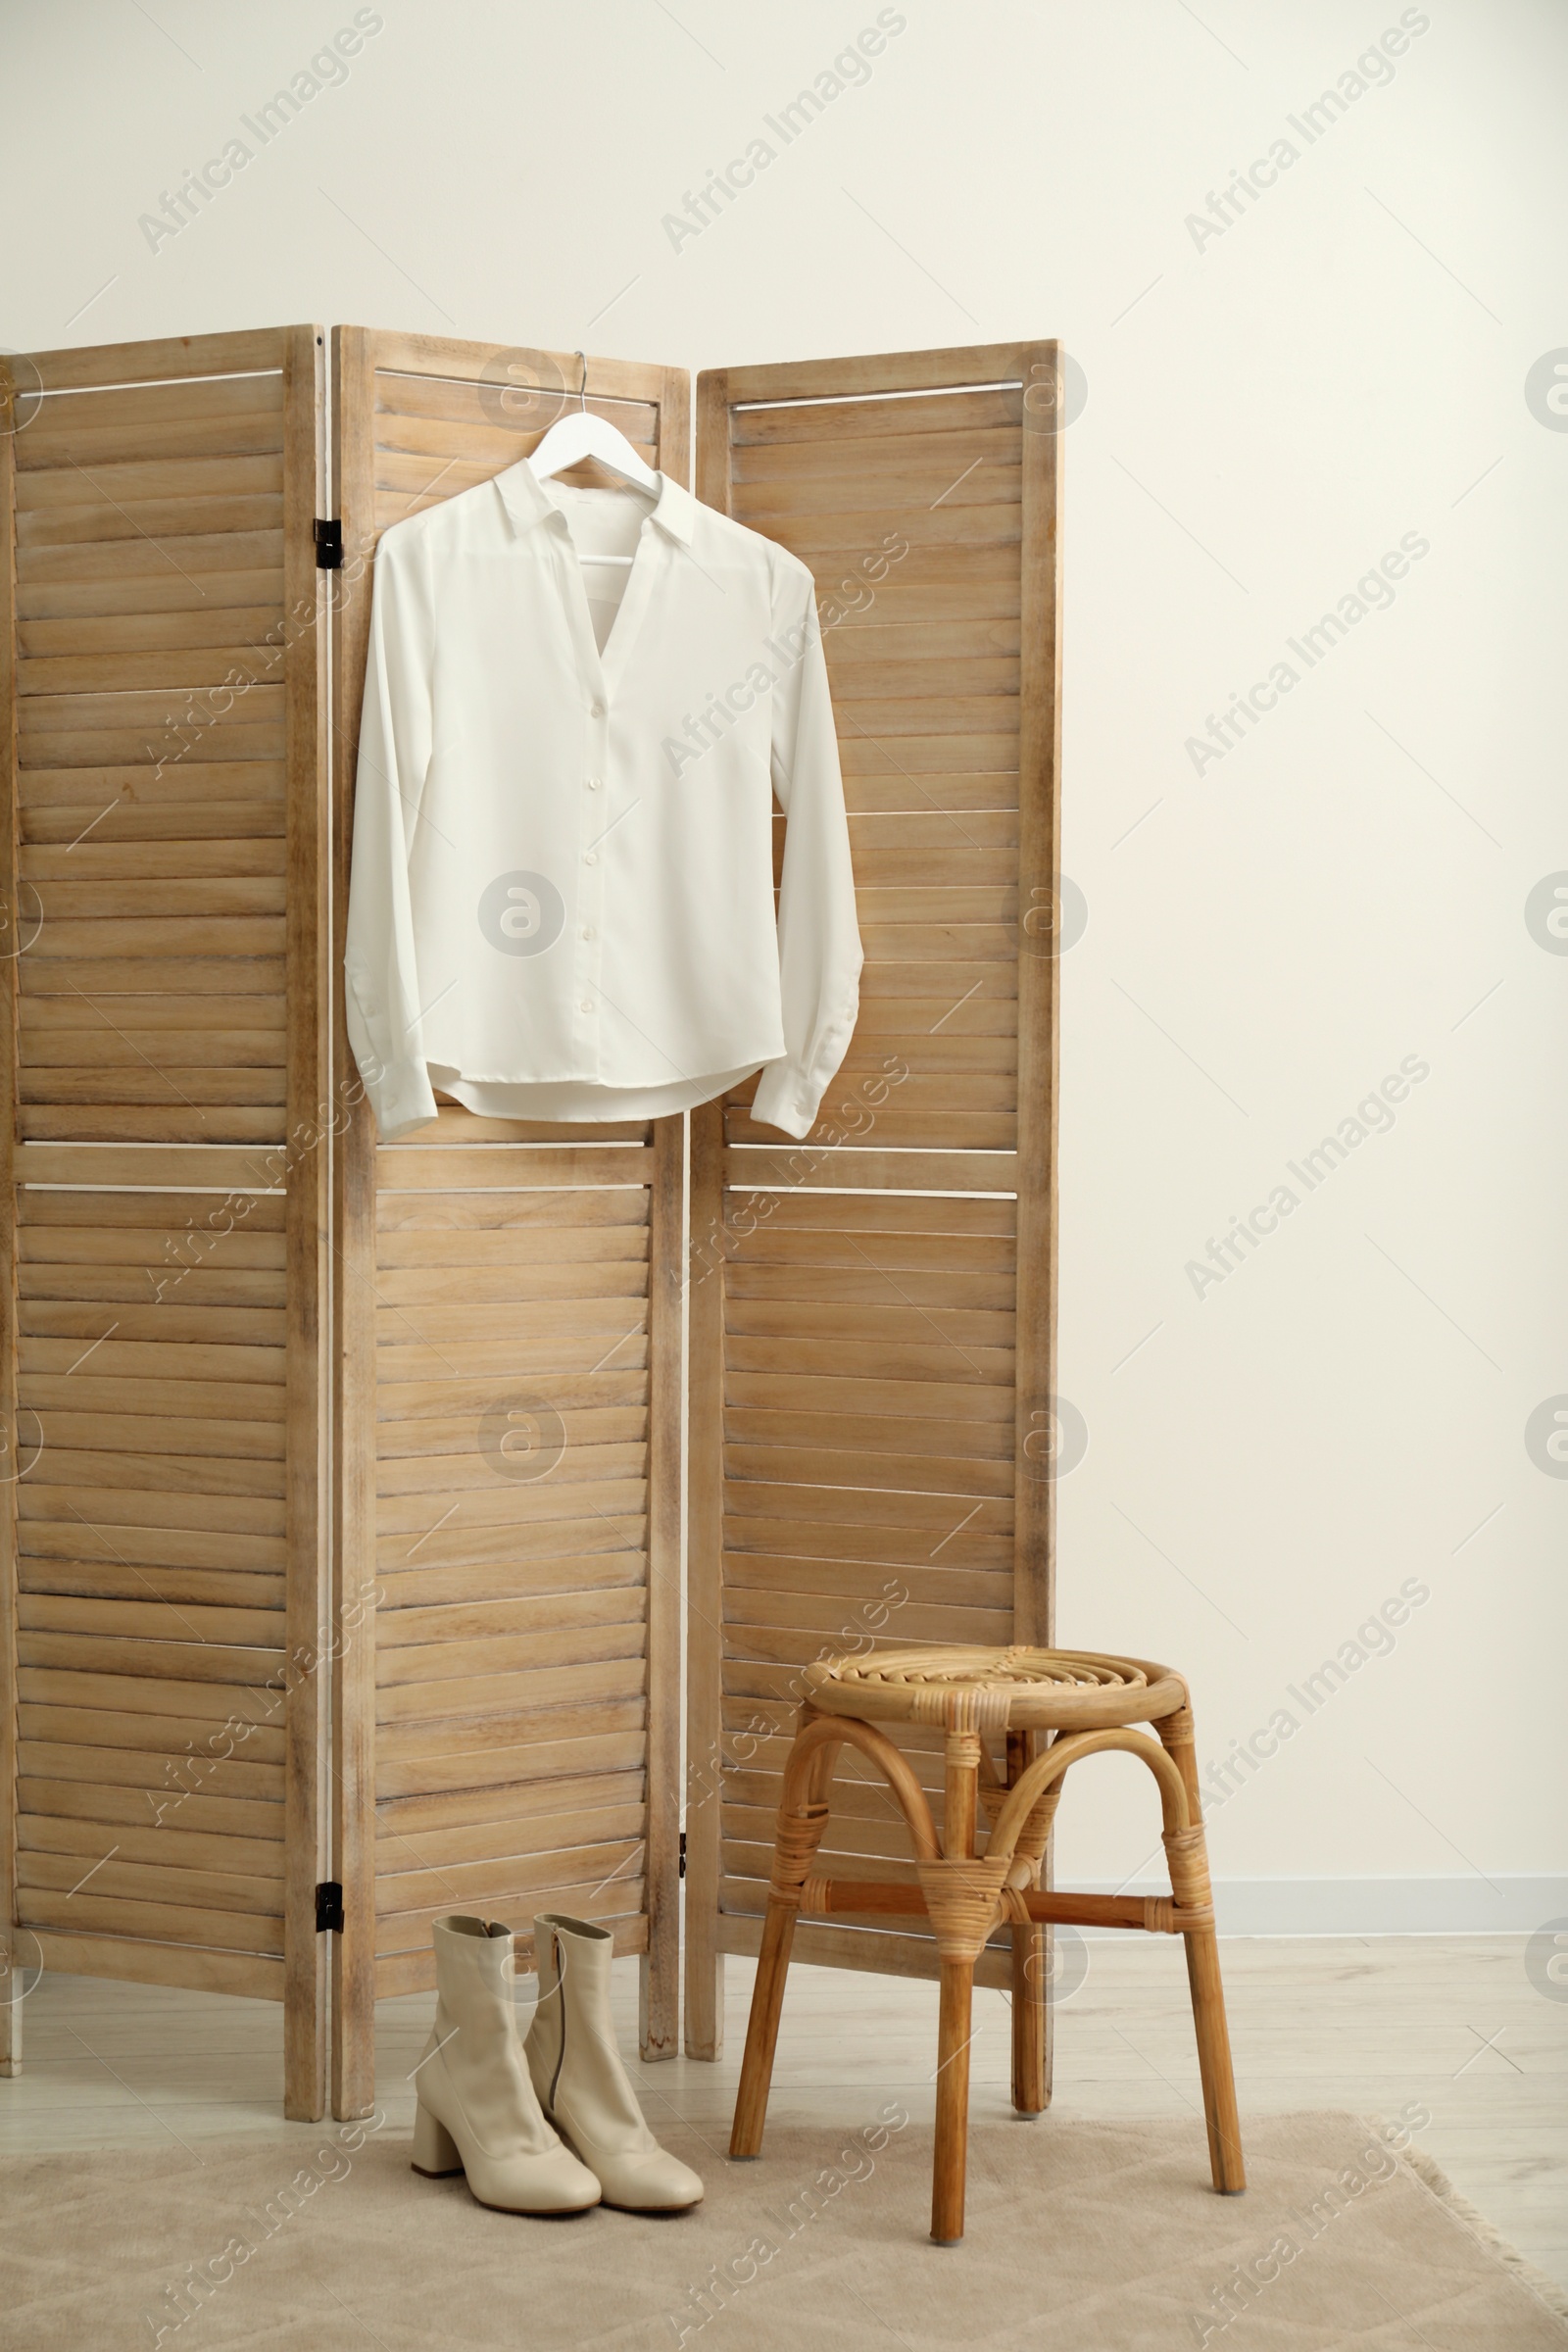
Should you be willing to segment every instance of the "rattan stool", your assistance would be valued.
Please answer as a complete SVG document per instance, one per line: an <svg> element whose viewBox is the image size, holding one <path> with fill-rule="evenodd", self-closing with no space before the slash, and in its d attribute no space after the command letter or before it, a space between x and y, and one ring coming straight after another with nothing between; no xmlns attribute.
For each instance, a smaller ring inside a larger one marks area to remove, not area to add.
<svg viewBox="0 0 1568 2352"><path fill-rule="evenodd" d="M931 2237L946 2244L963 2236L973 1967L997 1925L1011 1922L1013 2106L1026 2115L1045 2108L1043 1928L1050 1921L1184 1936L1215 2190L1241 2192L1245 2178L1197 1777L1193 1721L1185 1682L1169 1668L1131 1658L1035 1648L932 1647L893 1649L820 1661L808 1669L799 1728L785 1769L769 1893L731 2139L731 2157L759 2156L795 1924L799 1914L922 1914L931 1918L940 1961L940 2010ZM1108 1748L1140 1755L1159 1784L1170 1899L1042 1892L1038 1878L1065 1772L1082 1757ZM915 1852L913 1881L827 1879L812 1874L838 1748L854 1745L882 1773L902 1808ZM944 1838L939 1842L929 1802L907 1759L877 1723L939 1725L945 1732ZM987 1736L1005 1735L1004 1774L989 1754ZM976 1851L977 1809L990 1826L983 1854ZM1152 1724L1158 1740L1130 1725Z"/></svg>

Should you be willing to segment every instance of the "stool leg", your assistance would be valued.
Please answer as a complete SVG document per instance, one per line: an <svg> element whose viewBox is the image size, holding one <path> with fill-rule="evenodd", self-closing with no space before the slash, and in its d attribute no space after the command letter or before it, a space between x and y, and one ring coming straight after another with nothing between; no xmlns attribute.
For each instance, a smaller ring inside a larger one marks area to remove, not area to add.
<svg viewBox="0 0 1568 2352"><path fill-rule="evenodd" d="M946 1951L939 1920L940 2003L931 2236L939 2243L955 2243L963 2236L974 1954L959 1959ZM949 1862L974 1856L980 1741L975 1733L949 1730L945 1743L944 1856Z"/></svg>
<svg viewBox="0 0 1568 2352"><path fill-rule="evenodd" d="M730 2146L731 2157L750 2158L760 2154L785 1986L801 1892L829 1815L825 1796L837 1742L811 1750L801 1744L814 1718L808 1705L803 1705L799 1731L785 1768L783 1791L776 1821L771 1886L754 1987Z"/></svg>
<svg viewBox="0 0 1568 2352"><path fill-rule="evenodd" d="M1050 2103L1047 2080L1047 2017L1048 1964L1046 1930L1040 1924L1015 1922L1011 1929L1011 1997L1012 2103L1016 2112L1029 2118L1044 2112Z"/></svg>
<svg viewBox="0 0 1568 2352"><path fill-rule="evenodd" d="M1049 1982L1047 1931L1040 1925L1015 1919L1011 1929L1011 2090L1013 2108L1019 2115L1031 2118L1045 2111L1050 2104L1048 1989ZM1032 1760L1035 1740L1031 1732L1009 1730L1006 1736L1007 1783L1013 1785Z"/></svg>
<svg viewBox="0 0 1568 2352"><path fill-rule="evenodd" d="M1232 2194L1246 2190L1246 2180L1232 2060L1224 2005L1215 1933L1211 1928L1187 1932L1185 1940L1214 2189L1219 2193Z"/></svg>
<svg viewBox="0 0 1568 2352"><path fill-rule="evenodd" d="M1214 2188L1220 2193L1239 2193L1247 2187L1240 2127L1215 1932L1212 1926L1185 1930L1184 1936ZM1178 1902L1211 1910L1212 1900L1197 1769L1194 1718L1186 1705L1154 1726L1161 1741L1180 1769L1188 1794L1190 1829L1179 1838L1164 1839L1171 1867L1173 1892Z"/></svg>
<svg viewBox="0 0 1568 2352"><path fill-rule="evenodd" d="M931 2237L939 2243L954 2243L963 2237L967 2145L973 1962L944 1959L940 1964L940 2010Z"/></svg>
<svg viewBox="0 0 1568 2352"><path fill-rule="evenodd" d="M771 1896L766 1913L753 1995L730 2144L731 2158L756 2158L760 2150L786 1980L798 1908Z"/></svg>

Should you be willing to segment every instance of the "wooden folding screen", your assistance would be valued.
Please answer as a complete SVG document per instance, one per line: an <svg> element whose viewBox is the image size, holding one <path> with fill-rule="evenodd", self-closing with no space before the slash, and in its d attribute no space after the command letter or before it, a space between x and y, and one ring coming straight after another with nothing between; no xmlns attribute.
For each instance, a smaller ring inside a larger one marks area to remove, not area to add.
<svg viewBox="0 0 1568 2352"><path fill-rule="evenodd" d="M373 2091L372 1999L433 1983L431 1919L456 1908L526 1926L536 1909L563 1908L612 1925L618 1950L644 1953L644 2053L676 2049L678 1917L682 1119L594 1127L484 1120L454 1104L406 1144L380 1149L363 1104L339 1153L339 1606L344 1615L367 1605L365 1638L345 1644L338 1666L334 1785L345 1923L336 1944L335 2112L366 2113ZM341 328L335 334L336 467L344 561L335 666L340 906L352 817L352 783L376 536L390 523L516 465L578 390L578 358ZM687 481L690 381L682 370L590 359L586 397L674 480Z"/></svg>
<svg viewBox="0 0 1568 2352"><path fill-rule="evenodd" d="M281 1998L289 2114L319 2116L325 2082L324 1960L315 1910L325 1858L317 1788L327 1693L318 1628L325 1505L322 1306L326 1223L325 822L314 539L322 445L322 335L301 327L39 355L10 364L0 461L3 741L4 1199L0 1414L4 1427L0 1893L9 1948L0 2056L15 2067L22 1993L37 1967Z"/></svg>
<svg viewBox="0 0 1568 2352"><path fill-rule="evenodd" d="M687 2048L710 2057L719 2048L722 1954L757 1950L783 1758L808 1661L871 1642L1050 1641L1052 1622L1057 679L1058 352L1047 342L724 370L698 378L698 495L797 553L815 572L846 783L865 964L858 1032L809 1141L794 1148L747 1116L752 1085L692 1116L689 1493ZM901 1818L852 1759L841 1769L824 1868L878 1876L906 1851ZM837 1922L802 1926L794 1949L806 1960L934 1976L930 1937ZM911 1734L906 1742L939 1805L939 1736ZM1007 1982L1001 1952L982 1960L981 1981Z"/></svg>
<svg viewBox="0 0 1568 2352"><path fill-rule="evenodd" d="M684 1254L680 1120L593 1129L480 1120L452 1104L425 1135L380 1150L340 1030L330 1053L373 547L386 524L517 463L577 386L572 357L338 329L333 409L343 570L320 572L323 338L309 327L37 356L0 374L0 706L5 1200L0 1253L0 1901L7 1933L0 2070L15 2063L24 1987L37 1965L282 1999L290 2115L322 2111L327 1943L334 1965L333 2106L347 2116L371 2104L374 1996L429 1984L429 1920L452 1906L523 1921L550 1904L602 1916L644 1961L646 2052L675 2047L681 1311L692 1321L688 2046L714 2051L719 1955L755 1947L783 1739L806 1659L869 1641L1049 1639L1052 1539L1058 377L1051 343L735 371L702 379L700 494L798 551L816 572L843 754L867 960L858 1032L811 1141L790 1149L734 1102L693 1114L690 1254ZM591 360L587 393L669 474L686 479L689 381L679 370ZM802 1957L924 1971L927 1939L847 1923L803 1929ZM319 586L336 578L335 801L328 851ZM896 1834L863 1788L838 1834L875 1873ZM332 1836L318 1799L332 1683Z"/></svg>

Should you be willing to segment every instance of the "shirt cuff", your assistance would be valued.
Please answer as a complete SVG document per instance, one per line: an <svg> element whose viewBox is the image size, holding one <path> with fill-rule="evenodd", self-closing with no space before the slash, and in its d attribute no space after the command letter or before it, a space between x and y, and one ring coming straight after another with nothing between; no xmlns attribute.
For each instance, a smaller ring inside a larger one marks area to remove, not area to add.
<svg viewBox="0 0 1568 2352"><path fill-rule="evenodd" d="M820 1102L820 1089L814 1097L810 1096L802 1072L785 1060L764 1067L752 1106L752 1119L775 1127L798 1141L807 1137L815 1121Z"/></svg>
<svg viewBox="0 0 1568 2352"><path fill-rule="evenodd" d="M367 1085L381 1143L400 1141L404 1136L434 1121L439 1113L424 1065L385 1074L378 1084Z"/></svg>

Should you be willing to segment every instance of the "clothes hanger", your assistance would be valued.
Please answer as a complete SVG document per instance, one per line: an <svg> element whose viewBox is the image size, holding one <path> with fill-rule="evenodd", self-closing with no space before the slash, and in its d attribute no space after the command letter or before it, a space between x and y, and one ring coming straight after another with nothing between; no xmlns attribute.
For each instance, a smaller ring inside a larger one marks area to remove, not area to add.
<svg viewBox="0 0 1568 2352"><path fill-rule="evenodd" d="M551 425L526 462L539 482L591 457L629 485L654 494L661 488L660 476L645 463L627 437L607 419L586 410L587 358L580 350L574 354L582 363L578 412L568 412ZM632 557L584 555L582 562L624 566L634 562Z"/></svg>

